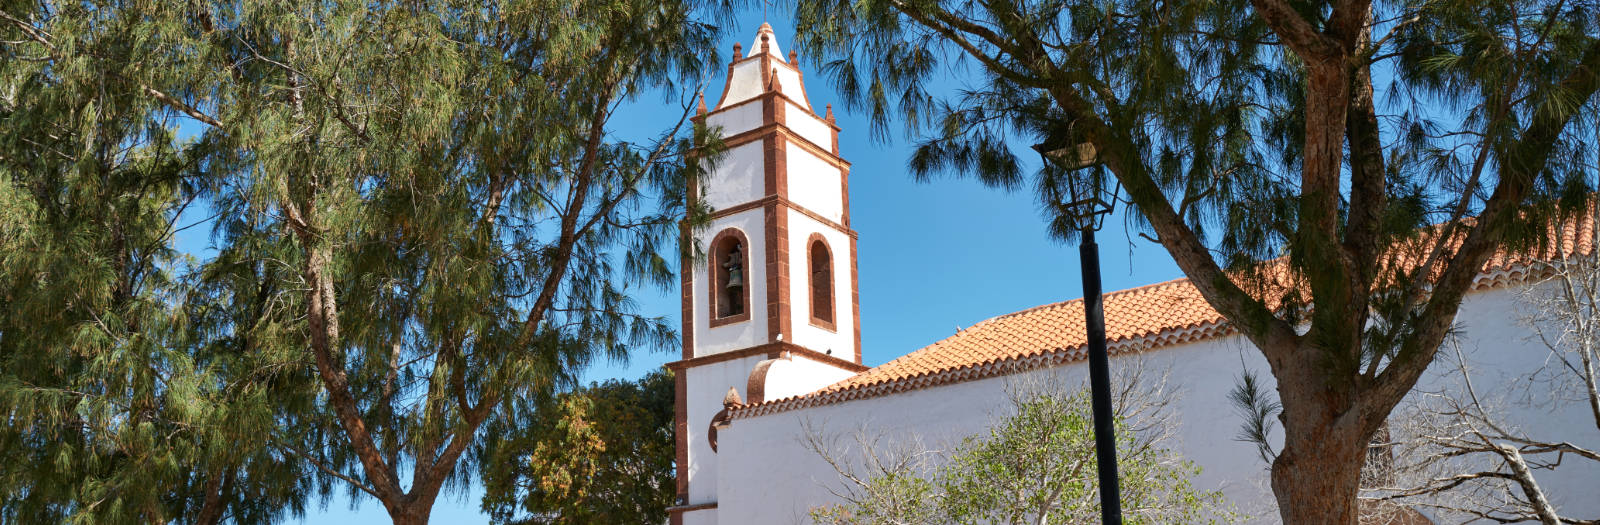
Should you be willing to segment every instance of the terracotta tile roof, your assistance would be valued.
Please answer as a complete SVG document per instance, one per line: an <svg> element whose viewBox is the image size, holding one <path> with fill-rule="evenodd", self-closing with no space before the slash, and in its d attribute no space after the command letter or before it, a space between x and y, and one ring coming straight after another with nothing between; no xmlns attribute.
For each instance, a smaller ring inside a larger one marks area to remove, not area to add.
<svg viewBox="0 0 1600 525"><path fill-rule="evenodd" d="M808 394L737 407L729 414L735 418L748 417L987 377L1082 360L1087 352L1082 298L1045 305L985 320L938 342ZM1108 347L1112 355L1231 335L1233 331L1224 317L1211 307L1187 278L1107 293L1104 300ZM1483 289L1521 281L1529 276L1530 262L1554 260L1566 255L1595 253L1596 223L1591 214L1564 226L1558 242L1529 254L1498 253L1486 264L1473 289Z"/></svg>
<svg viewBox="0 0 1600 525"><path fill-rule="evenodd" d="M1041 306L983 321L932 345L864 372L822 390L826 392L873 385L947 370L954 367L986 364L998 361L1038 356L1048 352L1085 347L1087 339L1084 324L1084 303L1082 298ZM1154 335L1162 332L1192 328L1223 322L1223 317L1211 307L1188 280L1182 279L1106 294L1105 311L1108 341L1113 344Z"/></svg>
<svg viewBox="0 0 1600 525"><path fill-rule="evenodd" d="M1080 360L1085 357L1087 338L1083 320L1084 306L1082 298L1041 306L985 320L931 345L809 394L740 407L733 416L748 417L806 406L867 397L1032 368ZM1231 334L1224 320L1185 278L1106 294L1105 298L1108 344L1113 354Z"/></svg>

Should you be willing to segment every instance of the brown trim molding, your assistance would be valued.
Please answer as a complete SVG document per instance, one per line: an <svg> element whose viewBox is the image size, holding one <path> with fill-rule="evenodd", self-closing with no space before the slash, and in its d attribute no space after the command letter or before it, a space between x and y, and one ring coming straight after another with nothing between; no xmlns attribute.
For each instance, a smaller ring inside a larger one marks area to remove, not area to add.
<svg viewBox="0 0 1600 525"><path fill-rule="evenodd" d="M682 505L670 507L666 509L672 516L675 519L681 520L681 513L714 509L718 508L717 502L704 503L691 505Z"/></svg>
<svg viewBox="0 0 1600 525"><path fill-rule="evenodd" d="M693 255L694 249L692 232L687 219L680 221L680 286L682 307L680 318L682 341L681 353L683 358L692 358L694 346L694 291L692 277Z"/></svg>
<svg viewBox="0 0 1600 525"><path fill-rule="evenodd" d="M775 195L769 195L762 198L715 211L711 215L712 219L719 219L743 212L765 207L773 203L785 208L794 210L810 218L839 231L853 238L857 237L857 233L845 225L834 221L783 197Z"/></svg>
<svg viewBox="0 0 1600 525"><path fill-rule="evenodd" d="M836 333L836 321L838 314L836 296L836 268L834 252L828 245L825 237L819 232L813 232L806 241L806 267L808 296L809 324ZM820 244L827 260L827 283L822 283L826 292L828 317L824 318L817 315L818 311L817 290L818 285L816 273L817 263L815 259L816 252L815 248Z"/></svg>
<svg viewBox="0 0 1600 525"><path fill-rule="evenodd" d="M767 195L777 198L764 204L767 300L767 342L781 341L783 334L792 334L790 323L790 288L788 228L788 214L778 205L780 200L787 200L787 139L783 133L773 133L764 137L764 182Z"/></svg>
<svg viewBox="0 0 1600 525"><path fill-rule="evenodd" d="M749 104L763 103L769 100L775 101L774 105L787 106L783 104L776 104L776 101L786 101L792 104L797 108L808 113L830 129L834 144L832 148L833 152L837 153L836 141L838 133L841 129L836 122L823 117L819 117L812 111L808 111L809 104L797 100L781 91L764 91L750 98L733 103L725 107L720 107L710 110L706 113L691 116L689 120L699 123L704 123L710 116L730 111ZM732 136L741 135L750 131L748 130Z"/></svg>
<svg viewBox="0 0 1600 525"><path fill-rule="evenodd" d="M751 285L753 281L750 270L750 255L751 247L747 237L741 230L735 227L729 227L719 232L712 240L710 247L711 252L708 257L707 301L708 305L708 327L713 328L748 321L754 306L751 302ZM742 313L725 317L718 317L719 309L717 299L719 295L717 287L720 283L717 277L720 263L719 259L723 256L721 249L724 239L734 238L741 248L742 267L744 271L745 285L741 287L744 308Z"/></svg>
<svg viewBox="0 0 1600 525"><path fill-rule="evenodd" d="M854 344L855 348L854 361L858 364L862 362L862 355L860 309L859 277L857 251L857 238L853 235L850 240L850 259L851 285L852 323L854 334Z"/></svg>
<svg viewBox="0 0 1600 525"><path fill-rule="evenodd" d="M754 128L732 135L723 138L723 147L727 150L766 138L770 134L781 134L825 162L842 170L847 169L851 164L836 154L812 142L781 123L766 123Z"/></svg>
<svg viewBox="0 0 1600 525"><path fill-rule="evenodd" d="M841 205L841 217L843 226L848 228L851 224L850 219L850 203L849 180L850 171L847 166L840 171L841 195L842 200Z"/></svg>
<svg viewBox="0 0 1600 525"><path fill-rule="evenodd" d="M677 501L687 501L688 495L688 458L687 379L682 369L673 370L675 387L674 406L675 459L676 497Z"/></svg>
<svg viewBox="0 0 1600 525"><path fill-rule="evenodd" d="M762 402L765 398L765 387L766 377L772 364L780 358L771 358L760 362L752 369L747 380L747 387L746 392L747 396L746 403L753 404Z"/></svg>
<svg viewBox="0 0 1600 525"><path fill-rule="evenodd" d="M769 343L752 347L704 356L668 363L663 366L675 372L715 363L754 356L763 355L770 359L779 357L786 353L816 361L845 370L858 373L870 369L861 364L796 345L786 341Z"/></svg>

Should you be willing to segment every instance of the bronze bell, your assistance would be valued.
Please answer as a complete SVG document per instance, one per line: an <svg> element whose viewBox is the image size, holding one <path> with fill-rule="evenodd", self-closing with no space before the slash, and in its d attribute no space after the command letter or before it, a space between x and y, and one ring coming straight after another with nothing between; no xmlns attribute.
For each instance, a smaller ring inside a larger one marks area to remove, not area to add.
<svg viewBox="0 0 1600 525"><path fill-rule="evenodd" d="M726 284L726 288L731 290L742 287L744 284L743 278L742 259L739 249L735 246L728 254L727 261L722 265L728 270L728 276Z"/></svg>

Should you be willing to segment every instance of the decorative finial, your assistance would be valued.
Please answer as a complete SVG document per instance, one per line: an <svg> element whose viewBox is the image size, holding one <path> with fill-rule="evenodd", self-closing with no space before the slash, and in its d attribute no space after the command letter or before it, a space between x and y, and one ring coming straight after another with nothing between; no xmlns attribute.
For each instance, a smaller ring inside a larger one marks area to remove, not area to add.
<svg viewBox="0 0 1600 525"><path fill-rule="evenodd" d="M832 108L831 103L826 105L826 110L825 119L830 122L835 122L835 117Z"/></svg>
<svg viewBox="0 0 1600 525"><path fill-rule="evenodd" d="M735 62L741 57L742 53L742 44L735 41L733 48L733 58Z"/></svg>
<svg viewBox="0 0 1600 525"><path fill-rule="evenodd" d="M743 404L743 402L735 387L730 387L724 398L723 403L725 408L737 405Z"/></svg>
<svg viewBox="0 0 1600 525"><path fill-rule="evenodd" d="M704 92L703 91L699 93L698 99L698 106L697 110L699 115L703 115L707 113L707 109Z"/></svg>
<svg viewBox="0 0 1600 525"><path fill-rule="evenodd" d="M797 58L797 53L796 49L792 48L791 49L788 56L788 62L792 65L796 64Z"/></svg>
<svg viewBox="0 0 1600 525"><path fill-rule="evenodd" d="M782 93L782 84L779 82L776 68L772 68L769 78L768 90L776 92Z"/></svg>

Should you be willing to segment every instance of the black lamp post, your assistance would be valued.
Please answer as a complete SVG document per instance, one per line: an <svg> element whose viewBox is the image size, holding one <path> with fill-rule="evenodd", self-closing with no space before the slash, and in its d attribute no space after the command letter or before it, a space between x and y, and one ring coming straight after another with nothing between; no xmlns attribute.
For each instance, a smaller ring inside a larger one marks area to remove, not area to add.
<svg viewBox="0 0 1600 525"><path fill-rule="evenodd" d="M1092 144L1053 136L1045 142L1034 146L1047 170L1051 166L1061 169L1068 195L1067 202L1059 205L1061 212L1081 234L1080 251L1092 399L1092 410L1103 525L1120 525L1122 520L1113 415L1110 398L1110 383L1099 258L1095 234L1114 207L1116 190L1108 185L1105 170L1099 163L1097 152ZM1046 184L1047 188L1059 188L1059 184Z"/></svg>

